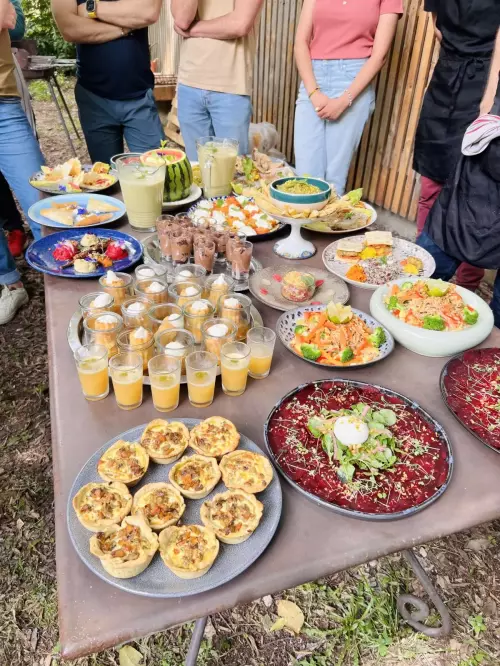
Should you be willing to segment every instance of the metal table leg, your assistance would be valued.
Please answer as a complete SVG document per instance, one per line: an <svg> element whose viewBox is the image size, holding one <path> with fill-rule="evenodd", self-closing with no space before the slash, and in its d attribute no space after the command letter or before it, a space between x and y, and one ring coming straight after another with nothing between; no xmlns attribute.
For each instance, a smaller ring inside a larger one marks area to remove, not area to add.
<svg viewBox="0 0 500 666"><path fill-rule="evenodd" d="M421 583L425 591L433 603L441 618L441 627L429 627L422 623L430 616L430 610L428 604L421 599L413 595L409 594L400 595L397 601L397 606L400 613L405 620L416 630L430 637L436 638L446 636L451 633L452 626L450 613L440 597L430 579L418 561L413 551L407 550L402 553L406 560ZM409 606L417 610L409 610Z"/></svg>
<svg viewBox="0 0 500 666"><path fill-rule="evenodd" d="M57 109L61 123L63 127L72 150L75 157L77 156L77 154L72 140L64 119L61 108L57 99L52 82L51 78L46 78L47 83L54 103Z"/></svg>
<svg viewBox="0 0 500 666"><path fill-rule="evenodd" d="M62 91L59 84L57 80L55 72L52 76L55 85L63 104L70 121L77 137L81 142L81 137L78 130L68 106Z"/></svg>
<svg viewBox="0 0 500 666"><path fill-rule="evenodd" d="M208 618L209 617L204 617L196 620L190 644L188 652L186 657L185 666L196 666L197 659L199 654L200 647L203 637Z"/></svg>

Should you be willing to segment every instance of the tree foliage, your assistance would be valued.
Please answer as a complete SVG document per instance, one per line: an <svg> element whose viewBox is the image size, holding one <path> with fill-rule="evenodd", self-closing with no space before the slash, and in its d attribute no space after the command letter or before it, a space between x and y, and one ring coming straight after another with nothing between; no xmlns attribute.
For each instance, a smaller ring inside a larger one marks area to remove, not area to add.
<svg viewBox="0 0 500 666"><path fill-rule="evenodd" d="M50 0L23 0L22 5L26 20L26 38L36 40L39 55L52 55L62 58L75 58L75 48L74 44L67 43L60 34L54 21L51 11Z"/></svg>

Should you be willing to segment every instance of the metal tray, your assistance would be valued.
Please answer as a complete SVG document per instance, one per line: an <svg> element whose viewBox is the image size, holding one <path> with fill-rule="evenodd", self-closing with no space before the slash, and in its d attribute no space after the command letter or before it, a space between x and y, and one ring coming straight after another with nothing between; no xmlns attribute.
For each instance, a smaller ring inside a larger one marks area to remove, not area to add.
<svg viewBox="0 0 500 666"><path fill-rule="evenodd" d="M272 539L279 523L282 507L282 496L280 482L275 472L272 481L265 491L256 496L265 505L262 519L254 534L244 543L237 545L228 545L221 543L218 557L208 573L197 579L187 580L178 578L165 566L158 552L145 571L136 577L122 580L110 576L102 567L99 560L89 553L89 540L93 533L85 529L78 520L72 506L72 499L79 489L87 483L103 481L97 473L97 462L105 451L118 440L138 441L147 424L143 424L118 435L110 440L89 459L77 476L70 492L67 505L67 526L73 546L82 560L97 576L115 587L137 595L160 598L178 598L201 593L215 588L231 580L247 569L264 551ZM201 524L199 513L202 503L217 493L223 492L227 489L221 481L207 498L195 500L185 498L186 508L181 524ZM153 482L168 482L168 473L172 465L158 465L152 462L143 481L132 489L133 494L145 484ZM240 449L252 451L263 454L262 450L250 439L241 433ZM190 428L199 423L199 419L176 418ZM188 449L186 454L191 455L195 452Z"/></svg>
<svg viewBox="0 0 500 666"><path fill-rule="evenodd" d="M416 514L425 509L438 500L448 487L452 477L454 462L452 447L448 437L442 426L426 411L419 405L407 397L393 390L374 384L335 378L304 383L286 394L272 409L264 425L264 439L267 452L273 463L285 480L295 489L311 501L336 513L353 518L377 522L383 522L405 518ZM303 489L283 471L271 448L268 437L268 431L271 419L276 411L280 408L283 403L293 397L296 393L313 384L331 383L333 381L361 388L374 388L386 394L399 398L408 406L417 411L421 417L431 425L440 435L446 446L448 454L448 474L445 482L434 495L419 505L399 512L386 514L366 513L332 504Z"/></svg>

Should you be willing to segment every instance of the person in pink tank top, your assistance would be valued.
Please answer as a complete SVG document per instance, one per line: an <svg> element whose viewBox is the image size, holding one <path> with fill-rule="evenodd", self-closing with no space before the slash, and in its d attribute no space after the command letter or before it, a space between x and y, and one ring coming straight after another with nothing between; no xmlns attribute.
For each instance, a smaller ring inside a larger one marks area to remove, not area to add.
<svg viewBox="0 0 500 666"><path fill-rule="evenodd" d="M360 141L364 127L375 107L374 79L384 64L396 33L397 23L403 11L403 0L304 0L295 41L295 59L302 80L297 101L295 125L295 156L298 173L322 178L334 185L338 194L343 194L352 157Z"/></svg>

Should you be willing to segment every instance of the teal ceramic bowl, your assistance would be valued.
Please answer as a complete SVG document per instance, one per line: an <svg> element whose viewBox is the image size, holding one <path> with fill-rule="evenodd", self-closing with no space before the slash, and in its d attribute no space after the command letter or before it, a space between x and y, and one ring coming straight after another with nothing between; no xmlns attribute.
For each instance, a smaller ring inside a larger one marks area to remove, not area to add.
<svg viewBox="0 0 500 666"><path fill-rule="evenodd" d="M298 211L305 211L320 210L325 207L331 195L331 186L325 181L317 178L292 176L281 178L272 182L270 186L270 195L276 205L282 209L289 207L293 208ZM284 192L277 188L290 180L298 180L305 181L309 184L319 188L321 191L311 194L296 194Z"/></svg>

